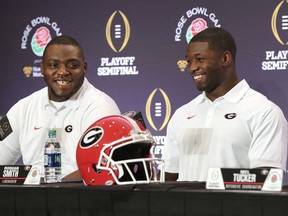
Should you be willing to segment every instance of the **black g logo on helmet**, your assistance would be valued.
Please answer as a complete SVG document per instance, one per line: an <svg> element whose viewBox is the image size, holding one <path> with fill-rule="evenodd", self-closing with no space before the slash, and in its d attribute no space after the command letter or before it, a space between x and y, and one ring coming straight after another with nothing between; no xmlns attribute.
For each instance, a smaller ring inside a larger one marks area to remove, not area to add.
<svg viewBox="0 0 288 216"><path fill-rule="evenodd" d="M97 127L89 129L84 135L83 135L81 140L80 145L82 148L88 148L94 145L96 145L103 136L103 128Z"/></svg>

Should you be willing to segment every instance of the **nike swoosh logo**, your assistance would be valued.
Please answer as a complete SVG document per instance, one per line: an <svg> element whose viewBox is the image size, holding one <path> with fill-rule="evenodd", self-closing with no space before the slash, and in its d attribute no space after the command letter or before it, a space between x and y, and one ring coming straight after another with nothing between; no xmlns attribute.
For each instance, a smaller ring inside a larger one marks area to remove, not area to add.
<svg viewBox="0 0 288 216"><path fill-rule="evenodd" d="M191 119L197 115L192 115L194 116L188 116L187 118L188 120Z"/></svg>
<svg viewBox="0 0 288 216"><path fill-rule="evenodd" d="M36 127L35 125L34 130L38 130L42 128L43 127Z"/></svg>

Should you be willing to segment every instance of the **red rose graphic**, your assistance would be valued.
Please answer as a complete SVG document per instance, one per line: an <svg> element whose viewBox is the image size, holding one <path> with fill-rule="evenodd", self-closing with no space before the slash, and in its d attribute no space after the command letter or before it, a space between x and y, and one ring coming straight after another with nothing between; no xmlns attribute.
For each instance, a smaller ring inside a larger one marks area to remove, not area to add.
<svg viewBox="0 0 288 216"><path fill-rule="evenodd" d="M200 18L196 18L198 19L193 20L191 26L191 31L193 36L194 36L198 33L207 28L207 23L204 19Z"/></svg>
<svg viewBox="0 0 288 216"><path fill-rule="evenodd" d="M273 175L271 178L272 183L273 182L276 182L278 179L277 175Z"/></svg>
<svg viewBox="0 0 288 216"><path fill-rule="evenodd" d="M41 27L36 31L35 35L36 43L40 46L38 47L43 47L47 45L47 44L51 39L50 30L45 27Z"/></svg>
<svg viewBox="0 0 288 216"><path fill-rule="evenodd" d="M32 177L36 177L38 173L39 172L35 169L34 171L33 169L32 176Z"/></svg>

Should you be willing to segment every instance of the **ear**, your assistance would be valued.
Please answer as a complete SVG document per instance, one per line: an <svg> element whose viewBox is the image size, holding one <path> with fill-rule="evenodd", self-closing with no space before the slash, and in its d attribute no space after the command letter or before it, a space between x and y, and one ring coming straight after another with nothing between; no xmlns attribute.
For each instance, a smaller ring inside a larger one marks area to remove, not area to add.
<svg viewBox="0 0 288 216"><path fill-rule="evenodd" d="M227 66L231 64L232 60L232 55L229 51L225 51L222 55L222 60L223 66Z"/></svg>
<svg viewBox="0 0 288 216"><path fill-rule="evenodd" d="M84 69L85 73L86 73L88 69L88 65L86 60L84 63Z"/></svg>

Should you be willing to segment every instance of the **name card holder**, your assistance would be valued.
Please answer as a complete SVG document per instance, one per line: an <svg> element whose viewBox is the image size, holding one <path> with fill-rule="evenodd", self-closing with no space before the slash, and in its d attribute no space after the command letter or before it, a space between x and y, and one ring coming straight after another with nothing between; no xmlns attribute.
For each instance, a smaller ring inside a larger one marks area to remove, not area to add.
<svg viewBox="0 0 288 216"><path fill-rule="evenodd" d="M40 185L42 166L40 165L32 165L34 166L28 165L0 165L0 185L24 185L22 184L29 185Z"/></svg>
<svg viewBox="0 0 288 216"><path fill-rule="evenodd" d="M209 168L207 178L206 185L206 189L211 189L234 190L247 190L268 191L281 191L283 183L283 170L275 168L270 168L244 169L216 168Z"/></svg>

